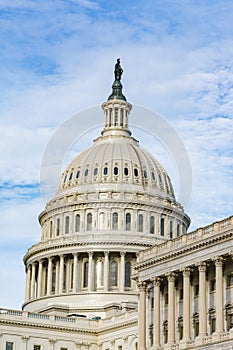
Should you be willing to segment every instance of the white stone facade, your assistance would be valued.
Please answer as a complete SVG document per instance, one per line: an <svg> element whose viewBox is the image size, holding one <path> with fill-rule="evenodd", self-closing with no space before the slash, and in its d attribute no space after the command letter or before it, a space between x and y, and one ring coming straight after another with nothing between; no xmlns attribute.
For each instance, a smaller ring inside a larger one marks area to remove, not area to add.
<svg viewBox="0 0 233 350"><path fill-rule="evenodd" d="M26 293L22 311L16 310L0 309L0 350L125 350L168 349L231 349L233 344L233 281L232 254L233 218L227 219L191 233L187 233L190 222L181 205L176 201L170 179L165 170L149 152L140 148L138 142L132 137L128 127L129 114L132 107L121 93L121 83L112 86L114 92L102 106L104 111L104 127L100 137L95 140L93 146L76 157L62 174L59 186L54 198L48 203L39 217L42 230L41 241L30 248L24 258L26 273Z"/></svg>

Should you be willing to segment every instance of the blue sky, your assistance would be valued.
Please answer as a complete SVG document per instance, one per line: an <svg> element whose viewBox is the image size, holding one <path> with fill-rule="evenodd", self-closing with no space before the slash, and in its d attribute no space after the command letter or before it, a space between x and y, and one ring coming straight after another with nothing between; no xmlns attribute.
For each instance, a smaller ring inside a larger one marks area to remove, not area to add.
<svg viewBox="0 0 233 350"><path fill-rule="evenodd" d="M43 153L56 128L66 119L78 112L102 103L108 97L113 79L113 68L116 58L121 57L124 72L123 77L124 93L129 101L161 113L180 135L188 151L193 173L193 186L191 202L186 210L192 219L192 229L205 225L232 214L232 177L233 163L232 150L233 128L233 4L231 0L132 1L50 0L0 0L1 77L0 82L1 153L0 190L1 221L0 242L0 274L6 282L0 292L0 306L19 308L24 298L24 272L22 258L28 247L40 239L40 229L36 218L45 205L40 195L40 172ZM171 174L168 157L161 148L156 146L153 153ZM83 147L91 146L92 132L82 143ZM141 143L151 147L153 142L145 137Z"/></svg>

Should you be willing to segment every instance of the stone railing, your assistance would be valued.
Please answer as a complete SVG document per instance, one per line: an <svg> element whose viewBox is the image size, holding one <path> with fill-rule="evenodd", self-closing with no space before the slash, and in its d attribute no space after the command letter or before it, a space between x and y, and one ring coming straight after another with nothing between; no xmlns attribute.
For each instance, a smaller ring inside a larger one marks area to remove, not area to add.
<svg viewBox="0 0 233 350"><path fill-rule="evenodd" d="M139 253L139 257L138 262L157 256L161 254L164 254L172 250L173 251L180 249L183 246L194 243L220 233L232 227L233 229L233 216L229 217L220 221L204 227L196 229L196 230L173 239L171 239L161 244L157 245L152 248L143 251Z"/></svg>
<svg viewBox="0 0 233 350"><path fill-rule="evenodd" d="M95 321L97 320L92 320L87 318L79 317L64 317L51 315L47 315L38 313L33 313L25 311L18 310L6 309L0 308L0 324L2 320L17 320L17 321L39 323L57 325L61 326L62 324L64 327L71 326L75 328L82 328L92 330L92 331L96 329L99 323Z"/></svg>
<svg viewBox="0 0 233 350"><path fill-rule="evenodd" d="M26 255L31 254L45 247L48 248L52 248L58 245L91 243L89 244L97 243L99 244L104 243L104 244L112 242L119 242L122 244L131 244L138 245L151 246L155 243L155 238L158 238L158 243L165 240L164 238L158 237L153 236L135 232L122 231L111 231L99 233L91 232L83 234L71 234L63 235L59 237L52 238L43 242L38 243L34 245L28 250Z"/></svg>

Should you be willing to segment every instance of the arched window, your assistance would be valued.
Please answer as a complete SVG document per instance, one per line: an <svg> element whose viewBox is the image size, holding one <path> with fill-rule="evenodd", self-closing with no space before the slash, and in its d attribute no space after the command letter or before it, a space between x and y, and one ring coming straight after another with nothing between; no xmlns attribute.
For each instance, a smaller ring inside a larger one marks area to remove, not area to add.
<svg viewBox="0 0 233 350"><path fill-rule="evenodd" d="M172 240L173 236L173 222L174 221L170 220L170 225L169 232L170 230L169 234L169 238L171 238Z"/></svg>
<svg viewBox="0 0 233 350"><path fill-rule="evenodd" d="M60 218L57 218L56 227L56 236L59 236L60 234Z"/></svg>
<svg viewBox="0 0 233 350"><path fill-rule="evenodd" d="M97 176L98 172L98 168L94 168L94 173L93 171L94 176Z"/></svg>
<svg viewBox="0 0 233 350"><path fill-rule="evenodd" d="M88 175L88 169L85 169L84 176L87 177Z"/></svg>
<svg viewBox="0 0 233 350"><path fill-rule="evenodd" d="M134 176L137 177L138 177L138 169L136 168L134 168Z"/></svg>
<svg viewBox="0 0 233 350"><path fill-rule="evenodd" d="M111 276L110 278L111 286L116 287L118 284L118 263L116 261L112 261L111 264Z"/></svg>
<svg viewBox="0 0 233 350"><path fill-rule="evenodd" d="M64 268L63 283L63 292L66 292L66 288L67 274L67 265L68 264L64 263Z"/></svg>
<svg viewBox="0 0 233 350"><path fill-rule="evenodd" d="M124 175L127 176L128 176L129 172L127 167L125 167L124 170Z"/></svg>
<svg viewBox="0 0 233 350"><path fill-rule="evenodd" d="M154 225L155 223L154 216L151 216L150 219L150 233L154 234Z"/></svg>
<svg viewBox="0 0 233 350"><path fill-rule="evenodd" d="M180 234L180 224L178 222L177 227L177 238Z"/></svg>
<svg viewBox="0 0 233 350"><path fill-rule="evenodd" d="M80 175L80 170L78 170L76 174L76 179L78 179Z"/></svg>
<svg viewBox="0 0 233 350"><path fill-rule="evenodd" d="M124 112L122 108L120 110L120 126L123 126L123 114Z"/></svg>
<svg viewBox="0 0 233 350"><path fill-rule="evenodd" d="M114 230L118 229L118 213L116 212L114 212L112 216L112 229L116 229Z"/></svg>
<svg viewBox="0 0 233 350"><path fill-rule="evenodd" d="M65 234L68 234L69 232L69 226L70 220L69 216L66 216L65 219Z"/></svg>
<svg viewBox="0 0 233 350"><path fill-rule="evenodd" d="M118 108L115 108L115 121L114 126L118 126Z"/></svg>
<svg viewBox="0 0 233 350"><path fill-rule="evenodd" d="M183 338L183 317L179 317L178 322L178 328L179 336L179 340L182 340Z"/></svg>
<svg viewBox="0 0 233 350"><path fill-rule="evenodd" d="M89 268L88 263L88 261L86 261L85 263L84 261L83 268L83 288L87 288L88 286L88 266Z"/></svg>
<svg viewBox="0 0 233 350"><path fill-rule="evenodd" d="M73 171L71 174L70 172L69 181L71 181L73 176Z"/></svg>
<svg viewBox="0 0 233 350"><path fill-rule="evenodd" d="M164 321L163 326L164 342L165 345L168 341L168 321L166 321L168 320Z"/></svg>
<svg viewBox="0 0 233 350"><path fill-rule="evenodd" d="M139 232L143 232L143 216L144 215L140 214L138 216L138 230Z"/></svg>
<svg viewBox="0 0 233 350"><path fill-rule="evenodd" d="M126 262L125 265L125 287L130 288L131 286L131 264L130 262Z"/></svg>
<svg viewBox="0 0 233 350"><path fill-rule="evenodd" d="M52 238L53 228L53 223L54 222L50 221L49 230L49 237Z"/></svg>
<svg viewBox="0 0 233 350"><path fill-rule="evenodd" d="M56 266L53 262L52 269L52 293L55 293L56 277Z"/></svg>
<svg viewBox="0 0 233 350"><path fill-rule="evenodd" d="M87 215L87 225L86 228L87 226L87 231L92 230L92 215L93 214L89 213Z"/></svg>
<svg viewBox="0 0 233 350"><path fill-rule="evenodd" d="M114 175L118 175L118 167L114 167Z"/></svg>
<svg viewBox="0 0 233 350"><path fill-rule="evenodd" d="M105 228L105 224L104 226L105 222L105 215L102 211L99 215L99 229L104 229Z"/></svg>
<svg viewBox="0 0 233 350"><path fill-rule="evenodd" d="M75 218L75 232L79 232L80 230L80 214L77 214Z"/></svg>
<svg viewBox="0 0 233 350"><path fill-rule="evenodd" d="M104 167L103 172L104 175L107 175L108 173L108 167Z"/></svg>
<svg viewBox="0 0 233 350"><path fill-rule="evenodd" d="M103 282L104 280L103 275L104 271L103 270L103 261L99 260L98 260L96 264L96 285L97 289L103 287Z"/></svg>
<svg viewBox="0 0 233 350"><path fill-rule="evenodd" d="M126 215L126 230L129 231L131 230L131 215L132 214L128 213Z"/></svg>
<svg viewBox="0 0 233 350"><path fill-rule="evenodd" d="M161 218L160 221L160 235L163 236L164 236L164 218Z"/></svg>

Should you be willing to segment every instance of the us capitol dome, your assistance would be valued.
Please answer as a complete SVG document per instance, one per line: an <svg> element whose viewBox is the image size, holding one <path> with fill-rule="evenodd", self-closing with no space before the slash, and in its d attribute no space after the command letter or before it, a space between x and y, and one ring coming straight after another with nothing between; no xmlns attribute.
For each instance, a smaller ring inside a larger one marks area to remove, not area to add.
<svg viewBox="0 0 233 350"><path fill-rule="evenodd" d="M112 86L112 93L102 105L104 116L104 126L100 136L95 139L92 147L77 155L62 174L55 196L47 204L39 219L42 230L41 242L30 247L24 258L26 269L26 299L22 309L31 312L60 312L66 315L76 315L105 317L108 310L137 308L138 294L136 283L132 277L139 252L186 233L190 222L181 205L176 201L171 181L165 170L152 154L139 146L139 142L131 136L128 124L129 116L132 106L126 99L122 92L121 76L123 72L118 59L115 69L115 80Z"/></svg>
<svg viewBox="0 0 233 350"><path fill-rule="evenodd" d="M176 201L170 178L160 163L147 151L141 148L138 141L132 137L128 125L129 115L132 107L123 94L121 81L122 69L117 59L111 94L102 106L104 113L104 125L100 136L95 139L92 147L77 155L62 174L56 193L39 216L42 232L40 242L29 249L24 258L26 274L26 295L22 310L0 309L0 349L9 350L176 350L180 349L233 350L233 215L191 232L187 232L190 220L180 204Z"/></svg>

